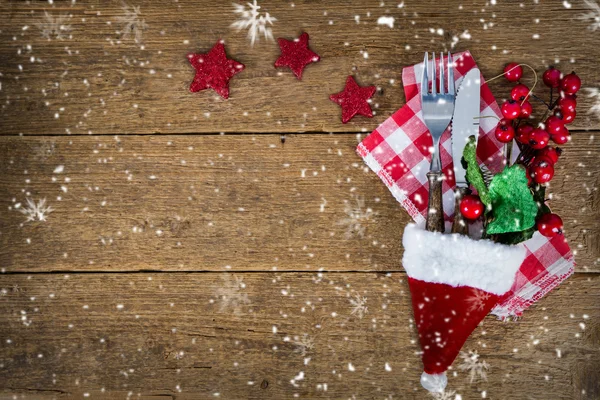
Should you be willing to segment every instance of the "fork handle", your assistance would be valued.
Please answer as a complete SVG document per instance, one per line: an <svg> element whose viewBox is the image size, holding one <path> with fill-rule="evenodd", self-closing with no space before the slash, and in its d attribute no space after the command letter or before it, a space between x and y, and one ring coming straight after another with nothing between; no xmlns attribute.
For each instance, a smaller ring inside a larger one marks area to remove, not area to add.
<svg viewBox="0 0 600 400"><path fill-rule="evenodd" d="M433 232L444 232L444 217L442 201L442 183L443 173L440 171L431 171L426 174L429 182L429 198L426 223L426 230Z"/></svg>
<svg viewBox="0 0 600 400"><path fill-rule="evenodd" d="M454 220L452 228L452 233L456 233L468 236L468 226L467 221L463 217L460 211L460 204L463 196L467 194L468 188L464 187L460 187L456 186L454 193L455 199Z"/></svg>

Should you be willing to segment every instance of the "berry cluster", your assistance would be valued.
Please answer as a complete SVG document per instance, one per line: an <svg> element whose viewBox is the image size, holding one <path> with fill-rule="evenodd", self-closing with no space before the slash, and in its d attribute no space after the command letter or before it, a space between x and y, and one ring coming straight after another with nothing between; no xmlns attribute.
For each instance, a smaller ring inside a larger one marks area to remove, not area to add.
<svg viewBox="0 0 600 400"><path fill-rule="evenodd" d="M570 133L566 126L576 118L576 94L581 86L581 80L574 72L565 75L552 66L544 72L542 79L545 85L550 88L550 100L546 102L533 94L527 85L520 82L523 75L523 67L516 63L510 63L505 66L503 75L510 82L516 83L510 93L510 99L504 102L501 107L502 118L495 129L495 136L498 141L507 144L507 159L512 149L513 140L516 140L520 153L516 162L526 168L529 186L534 194L538 194L543 200L544 185L554 177L554 167L562 152L561 148L550 144L562 145L570 141ZM562 221L558 215L550 213L547 207L543 207L547 212L539 212L536 226L538 231L545 236L552 237L562 233ZM460 206L462 215L468 219L477 219L483 212L483 205L477 196L469 195L464 198ZM541 102L547 107L546 113L537 124L531 123L533 108L530 102L531 98ZM553 99L554 91L558 92L558 97Z"/></svg>
<svg viewBox="0 0 600 400"><path fill-rule="evenodd" d="M543 83L550 88L550 100L548 104L534 95L527 86L521 83L517 83L511 91L511 99L505 102L501 107L502 117L495 132L496 139L504 143L508 143L515 139L518 143L522 154L531 154L534 149L535 157L522 164L528 166L529 176L535 183L542 184L551 180L554 173L553 167L560 153L560 148L549 147L550 140L558 145L562 145L570 141L570 134L565 125L572 123L576 116L576 94L581 86L581 80L574 72L564 76L558 69L551 67L543 73ZM529 101L530 97L543 102L549 111L545 114L554 113L536 126L527 121L532 118L532 107ZM509 82L518 82L524 74L521 66L515 63L509 63L504 70L505 76ZM554 102L552 96L555 89L559 89L559 96ZM521 161L527 160L524 156ZM552 152L552 156L547 155Z"/></svg>

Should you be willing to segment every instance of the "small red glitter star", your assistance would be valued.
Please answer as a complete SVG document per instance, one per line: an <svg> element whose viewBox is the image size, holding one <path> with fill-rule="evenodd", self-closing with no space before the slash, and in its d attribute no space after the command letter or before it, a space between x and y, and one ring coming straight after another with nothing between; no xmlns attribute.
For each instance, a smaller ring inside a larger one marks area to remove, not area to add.
<svg viewBox="0 0 600 400"><path fill-rule="evenodd" d="M308 48L309 35L306 33L302 33L298 39L290 40L278 38L278 43L282 53L275 63L275 67L289 67L296 76L298 80L301 80L303 70L308 64L320 61L320 56L315 53Z"/></svg>
<svg viewBox="0 0 600 400"><path fill-rule="evenodd" d="M376 90L375 86L362 87L358 85L352 76L348 76L344 90L344 91L330 96L330 100L338 104L342 107L342 121L344 124L351 120L354 116L358 114L366 116L370 118L373 116L371 108L367 101L368 99L372 97Z"/></svg>
<svg viewBox="0 0 600 400"><path fill-rule="evenodd" d="M190 86L190 92L196 92L211 88L223 98L226 99L229 97L229 80L236 74L242 71L246 66L232 59L227 58L223 41L219 40L208 53L195 54L193 53L188 54L187 57L191 64L196 69L196 74Z"/></svg>

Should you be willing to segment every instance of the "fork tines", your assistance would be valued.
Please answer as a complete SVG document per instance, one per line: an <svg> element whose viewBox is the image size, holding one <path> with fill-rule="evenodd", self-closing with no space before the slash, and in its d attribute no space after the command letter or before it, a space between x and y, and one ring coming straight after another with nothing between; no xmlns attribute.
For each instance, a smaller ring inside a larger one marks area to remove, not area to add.
<svg viewBox="0 0 600 400"><path fill-rule="evenodd" d="M430 93L434 96L438 91L437 84L435 52L432 52L432 60L430 65L429 60L429 56L427 52L425 52L423 66L423 72L421 86L422 95ZM440 53L439 63L440 81L439 94L454 94L455 92L453 65L452 55L448 51L447 62L448 79L447 86L447 91L445 87L444 61L443 53ZM431 74L431 92L429 89L429 75ZM431 73L428 73L430 69Z"/></svg>

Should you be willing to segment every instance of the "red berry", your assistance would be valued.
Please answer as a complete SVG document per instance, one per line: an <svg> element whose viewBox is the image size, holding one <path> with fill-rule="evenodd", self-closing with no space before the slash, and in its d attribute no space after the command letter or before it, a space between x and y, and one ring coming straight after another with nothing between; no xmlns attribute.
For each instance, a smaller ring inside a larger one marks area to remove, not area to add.
<svg viewBox="0 0 600 400"><path fill-rule="evenodd" d="M576 112L575 110L571 111L564 110L560 110L555 113L557 114L561 113L560 114L562 117L562 121L566 124L570 124L574 120L576 116Z"/></svg>
<svg viewBox="0 0 600 400"><path fill-rule="evenodd" d="M539 184L549 182L553 178L554 174L554 169L552 161L549 157L541 156L534 159L530 168L532 177L535 182Z"/></svg>
<svg viewBox="0 0 600 400"><path fill-rule="evenodd" d="M558 160L562 152L562 149L558 147L547 147L543 149L536 152L536 158L539 157L546 157L551 160L554 165Z"/></svg>
<svg viewBox="0 0 600 400"><path fill-rule="evenodd" d="M566 96L560 98L558 102L558 106L562 112L568 111L566 112L575 112L577 103L576 100L576 96L572 95L564 95Z"/></svg>
<svg viewBox="0 0 600 400"><path fill-rule="evenodd" d="M544 84L549 87L554 88L558 88L560 84L560 82L561 72L557 69L551 66L549 69L544 72L543 77Z"/></svg>
<svg viewBox="0 0 600 400"><path fill-rule="evenodd" d="M561 132L562 128L564 128L564 121L560 118L557 116L552 116L548 117L545 123L545 127L547 131L551 134L557 134Z"/></svg>
<svg viewBox="0 0 600 400"><path fill-rule="evenodd" d="M567 94L571 95L576 93L580 89L581 85L581 81L579 77L573 72L563 77L561 81L561 89Z"/></svg>
<svg viewBox="0 0 600 400"><path fill-rule="evenodd" d="M570 139L570 134L567 128L563 126L561 130L557 133L551 135L552 140L557 144L563 144L567 143Z"/></svg>
<svg viewBox="0 0 600 400"><path fill-rule="evenodd" d="M521 110L520 117L523 118L527 118L531 116L533 109L531 103L528 101L526 101L521 104Z"/></svg>
<svg viewBox="0 0 600 400"><path fill-rule="evenodd" d="M495 136L497 140L503 143L507 143L513 140L515 135L515 131L510 120L502 119L499 123L495 130Z"/></svg>
<svg viewBox="0 0 600 400"><path fill-rule="evenodd" d="M547 131L543 129L538 127L531 132L529 136L529 144L532 148L537 149L542 149L547 146L550 139L550 135Z"/></svg>
<svg viewBox="0 0 600 400"><path fill-rule="evenodd" d="M478 218L482 214L484 210L484 205L478 196L472 195L464 195L460 203L460 211L463 217L470 220L474 220Z"/></svg>
<svg viewBox="0 0 600 400"><path fill-rule="evenodd" d="M529 124L523 124L518 127L516 135L516 140L521 143L524 144L529 144L529 140L531 132L535 129L534 128L533 126Z"/></svg>
<svg viewBox="0 0 600 400"><path fill-rule="evenodd" d="M509 100L504 103L503 104L501 108L502 115L507 119L512 120L518 118L521 112L521 108L519 104L514 100Z"/></svg>
<svg viewBox="0 0 600 400"><path fill-rule="evenodd" d="M548 213L541 216L537 222L537 228L541 234L547 237L553 237L559 235L563 233L563 223L561 218L556 214L552 213Z"/></svg>
<svg viewBox="0 0 600 400"><path fill-rule="evenodd" d="M512 63L507 64L504 69L504 75L508 81L513 82L515 82L521 79L523 72L523 70L521 66L520 66L516 63L512 62Z"/></svg>
<svg viewBox="0 0 600 400"><path fill-rule="evenodd" d="M522 84L517 84L511 91L511 98L516 101L521 102L529 97L529 93L530 91L528 87L526 85Z"/></svg>

